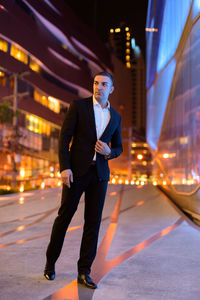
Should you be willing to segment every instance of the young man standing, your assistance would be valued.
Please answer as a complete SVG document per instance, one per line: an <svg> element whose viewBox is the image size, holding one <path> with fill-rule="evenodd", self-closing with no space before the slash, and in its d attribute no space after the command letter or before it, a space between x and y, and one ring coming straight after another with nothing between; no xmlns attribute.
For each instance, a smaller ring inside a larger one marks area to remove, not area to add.
<svg viewBox="0 0 200 300"><path fill-rule="evenodd" d="M80 256L78 262L78 283L90 288L95 289L96 285L89 276L92 263L95 260L100 225L110 172L108 164L108 160L118 157L123 152L121 134L121 116L113 109L108 100L109 95L113 92L114 88L112 75L107 72L101 72L95 75L93 85L93 96L89 98L74 101L71 103L61 130L59 142L59 159L61 176L63 183L61 205L53 225L50 242L48 246L46 254L47 260L44 272L45 279L52 280L55 278L55 264L61 252L62 247L67 229L77 208L81 196L85 191L85 203L84 226L80 251ZM69 146L72 139L72 144L70 150Z"/></svg>

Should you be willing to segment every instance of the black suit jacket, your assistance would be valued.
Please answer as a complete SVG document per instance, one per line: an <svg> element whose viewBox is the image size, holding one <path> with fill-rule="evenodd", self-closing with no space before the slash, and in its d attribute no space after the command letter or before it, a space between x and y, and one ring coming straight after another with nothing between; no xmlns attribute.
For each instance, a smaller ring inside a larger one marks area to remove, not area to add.
<svg viewBox="0 0 200 300"><path fill-rule="evenodd" d="M71 102L61 129L59 141L59 154L60 172L66 169L72 169L73 175L78 177L84 175L87 171L93 159L95 152L95 145L97 140L96 129L93 105L93 98L92 97L84 99L76 100ZM123 151L121 135L121 116L110 106L110 112L111 118L100 139L102 141L111 146L111 155L109 159L117 158ZM96 160L98 176L101 180L110 180L110 172L107 159L102 155L96 152ZM70 148L70 142L72 143Z"/></svg>

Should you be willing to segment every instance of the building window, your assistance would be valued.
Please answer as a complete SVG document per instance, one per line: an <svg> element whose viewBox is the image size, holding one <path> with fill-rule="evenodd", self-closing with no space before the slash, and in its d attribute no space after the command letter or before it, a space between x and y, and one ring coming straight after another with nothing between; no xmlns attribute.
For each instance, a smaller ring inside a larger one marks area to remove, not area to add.
<svg viewBox="0 0 200 300"><path fill-rule="evenodd" d="M4 40L0 39L0 50L4 52L7 52L8 50L8 43Z"/></svg>
<svg viewBox="0 0 200 300"><path fill-rule="evenodd" d="M30 57L30 62L29 66L33 71L38 72L40 71L40 68L38 64L31 58Z"/></svg>
<svg viewBox="0 0 200 300"><path fill-rule="evenodd" d="M48 108L55 112L55 113L59 113L60 111L60 103L57 99L50 96L48 98Z"/></svg>
<svg viewBox="0 0 200 300"><path fill-rule="evenodd" d="M49 96L48 97L40 93L39 91L35 90L34 91L34 99L38 102L47 107L51 110L55 112L56 113L60 113L60 104L59 100L53 97Z"/></svg>
<svg viewBox="0 0 200 300"><path fill-rule="evenodd" d="M10 52L11 56L12 56L18 60L26 64L28 63L28 55L19 48L15 46L12 43L11 47L11 51Z"/></svg>
<svg viewBox="0 0 200 300"><path fill-rule="evenodd" d="M5 86L6 84L6 80L5 73L1 71L0 72L0 86Z"/></svg>
<svg viewBox="0 0 200 300"><path fill-rule="evenodd" d="M34 95L33 95L35 100L40 103L44 106L48 107L48 97L44 95L43 95L39 92L36 90L34 90Z"/></svg>
<svg viewBox="0 0 200 300"><path fill-rule="evenodd" d="M50 134L50 124L43 120L33 115L26 114L26 120L27 128L31 131L39 134L43 134L49 136Z"/></svg>

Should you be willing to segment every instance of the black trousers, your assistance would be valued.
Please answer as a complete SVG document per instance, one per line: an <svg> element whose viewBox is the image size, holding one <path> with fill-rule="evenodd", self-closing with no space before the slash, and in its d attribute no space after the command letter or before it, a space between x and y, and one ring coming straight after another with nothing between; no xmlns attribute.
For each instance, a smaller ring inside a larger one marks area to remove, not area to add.
<svg viewBox="0 0 200 300"><path fill-rule="evenodd" d="M78 262L78 273L90 273L91 266L96 254L99 231L104 203L108 182L106 181L100 181L97 175L96 165L91 165L87 173L80 177L73 177L74 181L69 189L65 184L63 184L61 204L56 218L53 225L50 241L46 252L47 260L47 264L50 266L54 265L60 255L64 240L67 229L75 212L76 212L81 195L85 192L85 201L84 224L82 239L80 250L80 256Z"/></svg>

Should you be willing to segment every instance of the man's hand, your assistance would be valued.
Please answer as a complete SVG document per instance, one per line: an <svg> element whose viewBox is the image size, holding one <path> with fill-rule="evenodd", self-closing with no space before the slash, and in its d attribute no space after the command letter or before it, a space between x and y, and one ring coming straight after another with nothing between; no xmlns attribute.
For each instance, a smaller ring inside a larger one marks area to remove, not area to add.
<svg viewBox="0 0 200 300"><path fill-rule="evenodd" d="M107 144L99 140L97 140L95 147L95 151L101 154L106 156L110 155L111 151L111 150Z"/></svg>
<svg viewBox="0 0 200 300"><path fill-rule="evenodd" d="M72 169L65 169L67 170L63 170L61 173L61 178L64 184L65 184L69 187L67 188L70 188L70 182L73 182L73 174L71 170Z"/></svg>

